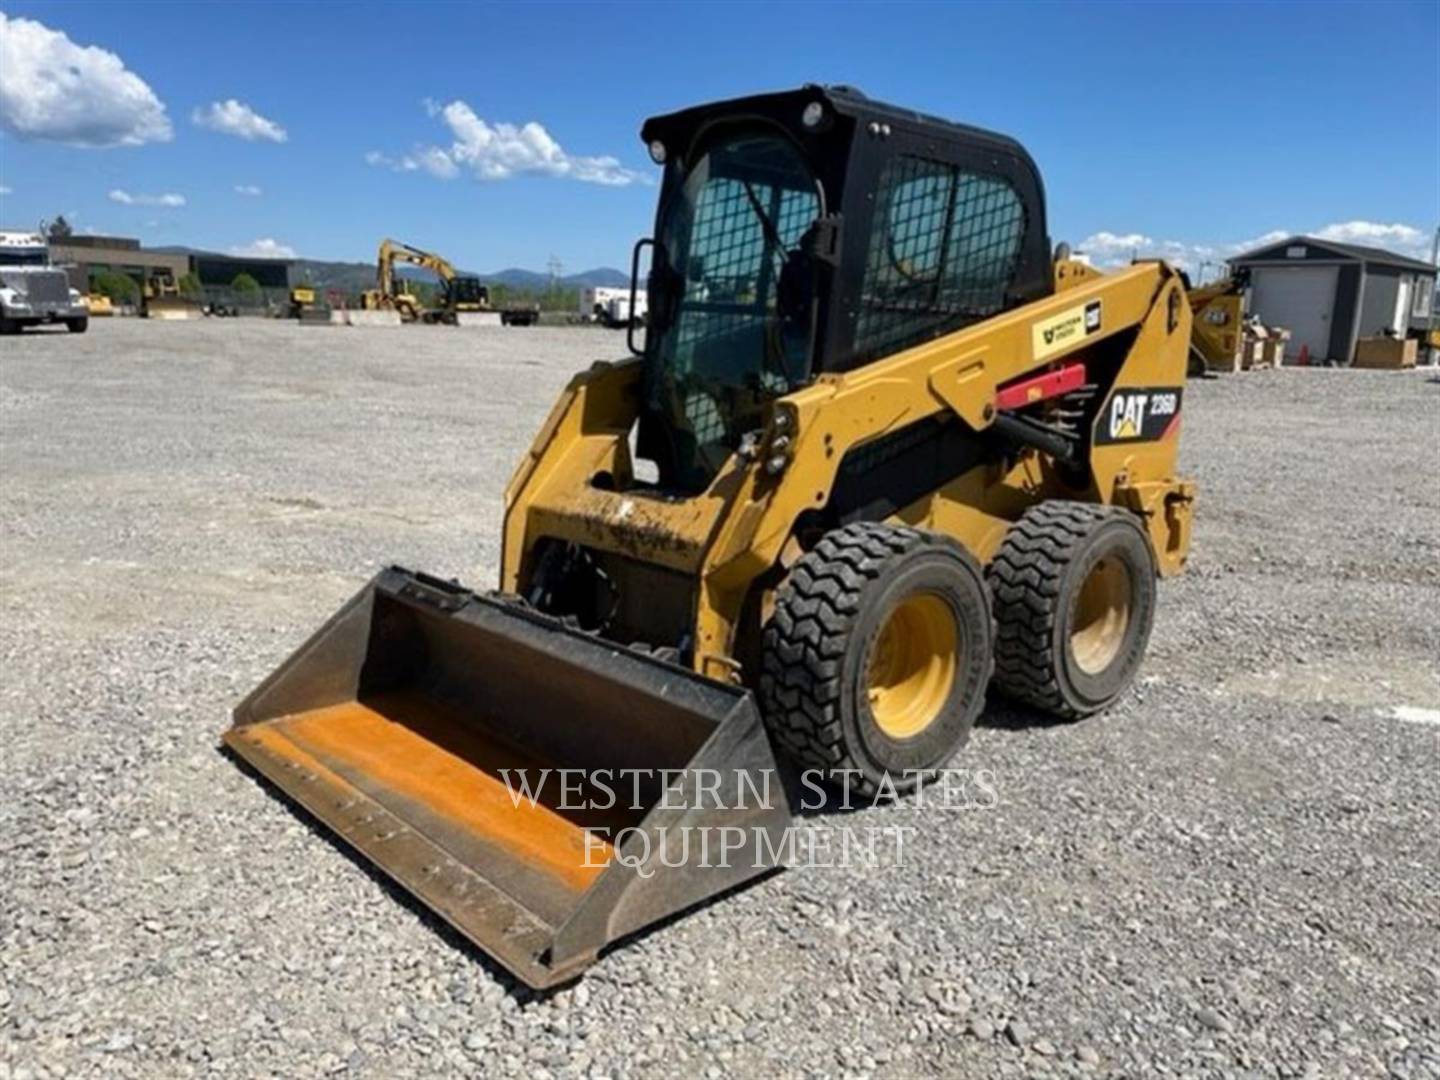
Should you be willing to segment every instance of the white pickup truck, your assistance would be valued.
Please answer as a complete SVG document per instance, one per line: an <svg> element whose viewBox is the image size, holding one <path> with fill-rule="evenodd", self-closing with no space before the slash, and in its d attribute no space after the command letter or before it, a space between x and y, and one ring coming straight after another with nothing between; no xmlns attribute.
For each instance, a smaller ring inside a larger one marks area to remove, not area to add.
<svg viewBox="0 0 1440 1080"><path fill-rule="evenodd" d="M46 238L38 233L0 232L0 334L14 334L29 326L63 323L70 332L81 333L88 328L88 310L79 291L71 288L65 271L50 264Z"/></svg>

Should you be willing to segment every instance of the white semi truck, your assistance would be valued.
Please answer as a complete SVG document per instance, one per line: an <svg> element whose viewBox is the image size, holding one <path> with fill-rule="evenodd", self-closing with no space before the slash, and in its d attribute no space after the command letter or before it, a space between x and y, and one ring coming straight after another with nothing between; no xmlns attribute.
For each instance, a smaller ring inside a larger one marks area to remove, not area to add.
<svg viewBox="0 0 1440 1080"><path fill-rule="evenodd" d="M88 327L88 309L79 291L71 287L66 271L50 264L48 242L40 233L0 231L0 334L14 334L29 326L63 323L70 332L83 333Z"/></svg>

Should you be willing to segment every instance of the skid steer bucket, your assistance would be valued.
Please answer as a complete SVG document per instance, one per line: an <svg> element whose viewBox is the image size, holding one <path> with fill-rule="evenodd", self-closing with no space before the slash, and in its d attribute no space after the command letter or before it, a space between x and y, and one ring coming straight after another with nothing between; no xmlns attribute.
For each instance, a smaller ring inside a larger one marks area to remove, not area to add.
<svg viewBox="0 0 1440 1080"><path fill-rule="evenodd" d="M203 317L198 304L185 298L175 297L158 297L147 300L146 311L147 317L158 320L175 321L193 319Z"/></svg>
<svg viewBox="0 0 1440 1080"><path fill-rule="evenodd" d="M539 988L565 980L593 961L604 945L778 865L791 813L765 730L749 695L647 655L608 643L506 601L393 567L382 572L237 707L224 741L239 756L527 984Z"/></svg>

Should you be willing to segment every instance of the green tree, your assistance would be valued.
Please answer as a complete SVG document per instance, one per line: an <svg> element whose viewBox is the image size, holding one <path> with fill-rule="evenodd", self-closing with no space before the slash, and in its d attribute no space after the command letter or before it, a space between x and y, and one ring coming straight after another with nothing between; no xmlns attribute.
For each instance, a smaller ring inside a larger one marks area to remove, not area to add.
<svg viewBox="0 0 1440 1080"><path fill-rule="evenodd" d="M203 287L197 275L193 273L186 273L178 280L178 287L182 296L192 299L202 299L204 295Z"/></svg>
<svg viewBox="0 0 1440 1080"><path fill-rule="evenodd" d="M488 285L492 304L497 308L538 304L545 311L572 311L578 306L579 288L557 285L534 289L507 285L501 282L495 282Z"/></svg>
<svg viewBox="0 0 1440 1080"><path fill-rule="evenodd" d="M139 287L135 280L126 274L111 270L102 270L92 274L91 285L92 290L102 293L116 303L133 303L139 296Z"/></svg>
<svg viewBox="0 0 1440 1080"><path fill-rule="evenodd" d="M259 301L261 293L261 288L257 280L245 271L235 275L231 285L237 296L237 301L242 304L251 305Z"/></svg>

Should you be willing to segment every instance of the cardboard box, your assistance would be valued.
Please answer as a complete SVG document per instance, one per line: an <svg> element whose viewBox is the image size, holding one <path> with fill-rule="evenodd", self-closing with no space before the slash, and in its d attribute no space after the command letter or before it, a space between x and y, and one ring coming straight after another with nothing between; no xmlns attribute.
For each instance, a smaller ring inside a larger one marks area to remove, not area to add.
<svg viewBox="0 0 1440 1080"><path fill-rule="evenodd" d="M1263 343L1261 360L1259 366L1277 368L1283 365L1286 351L1292 335L1290 330L1280 327L1270 327L1265 329L1265 339Z"/></svg>
<svg viewBox="0 0 1440 1080"><path fill-rule="evenodd" d="M1413 339L1401 339L1386 337L1361 338L1357 343L1353 364L1357 368L1380 369L1395 369L1412 368L1416 366L1418 351L1418 342Z"/></svg>
<svg viewBox="0 0 1440 1080"><path fill-rule="evenodd" d="M1244 370L1250 370L1264 365L1264 349L1267 341L1267 337L1263 328L1258 326L1253 326L1246 329L1240 353L1240 367Z"/></svg>

